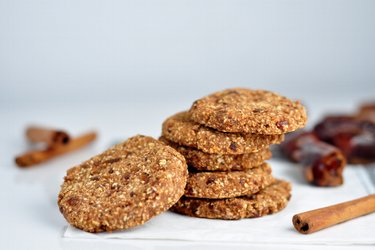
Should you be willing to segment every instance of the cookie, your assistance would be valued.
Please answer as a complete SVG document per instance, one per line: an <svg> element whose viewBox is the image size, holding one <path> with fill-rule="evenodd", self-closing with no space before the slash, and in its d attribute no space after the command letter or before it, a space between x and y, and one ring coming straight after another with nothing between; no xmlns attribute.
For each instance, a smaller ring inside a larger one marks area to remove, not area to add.
<svg viewBox="0 0 375 250"><path fill-rule="evenodd" d="M305 126L307 118L305 108L297 101L295 102L287 98L269 91L261 90L253 90L242 88L233 88L211 94L194 102L190 110L191 118L196 122L215 129L226 132L266 134L282 134L296 130Z"/></svg>
<svg viewBox="0 0 375 250"><path fill-rule="evenodd" d="M223 198L228 198L254 194L274 182L274 178L272 176L270 166L266 163L264 163L260 166L249 170L243 171L219 172L190 172L187 182L184 195L187 197L216 199Z"/></svg>
<svg viewBox="0 0 375 250"><path fill-rule="evenodd" d="M68 170L61 188L58 198L58 204L61 212L70 224L80 229L90 232L115 231L134 227L144 223L153 217L169 209L183 195L187 177L187 165L182 155L172 148L150 137L138 135L127 140L86 161L79 165Z"/></svg>
<svg viewBox="0 0 375 250"><path fill-rule="evenodd" d="M235 155L223 154L209 154L197 149L189 147L182 146L178 144L168 140L164 137L160 137L159 140L174 148L184 156L189 167L191 167L199 171L231 171L251 169L260 165L266 160L271 158L272 154L269 148L261 149L260 151L252 153Z"/></svg>
<svg viewBox="0 0 375 250"><path fill-rule="evenodd" d="M271 144L280 143L284 137L283 135L264 135L244 133L225 133L204 126L192 121L191 120L188 112L180 112L170 117L164 121L162 128L162 135L169 140L182 145L195 148L210 154L240 154L256 152L261 149L268 148Z"/></svg>
<svg viewBox="0 0 375 250"><path fill-rule="evenodd" d="M291 187L290 183L278 179L276 182L262 190L256 194L250 196L224 199L206 199L190 198L183 196L170 210L174 212L194 217L230 220L237 220L243 218L253 218L275 213L285 208L291 196Z"/></svg>

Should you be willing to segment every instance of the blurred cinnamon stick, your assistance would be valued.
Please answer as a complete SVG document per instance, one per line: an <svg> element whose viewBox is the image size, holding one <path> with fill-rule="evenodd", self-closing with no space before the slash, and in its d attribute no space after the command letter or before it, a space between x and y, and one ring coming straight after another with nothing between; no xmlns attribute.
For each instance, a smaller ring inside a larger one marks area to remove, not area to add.
<svg viewBox="0 0 375 250"><path fill-rule="evenodd" d="M60 130L58 130L47 128L36 126L31 126L26 129L26 136L29 141L34 142L42 142L47 143L48 147L53 147L59 145L66 144L70 141L70 137L67 132Z"/></svg>
<svg viewBox="0 0 375 250"><path fill-rule="evenodd" d="M77 150L85 146L95 140L98 135L94 132L90 132L77 137L71 138L68 143L59 145L53 147L49 147L45 150L31 151L19 156L15 160L16 164L20 167L29 167L33 165L38 164L50 160L50 159L63 154Z"/></svg>

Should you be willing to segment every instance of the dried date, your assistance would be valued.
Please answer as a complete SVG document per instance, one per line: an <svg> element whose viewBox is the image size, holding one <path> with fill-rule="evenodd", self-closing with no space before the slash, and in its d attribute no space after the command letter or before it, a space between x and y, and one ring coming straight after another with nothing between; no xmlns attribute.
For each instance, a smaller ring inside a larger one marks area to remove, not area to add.
<svg viewBox="0 0 375 250"><path fill-rule="evenodd" d="M346 162L345 158L341 151L335 147L319 140L313 132L300 132L298 133L294 133L288 134L285 142L281 144L282 152L291 160L295 162L300 163L304 166L304 172L305 178L308 182L318 186L337 186L343 184L343 175L342 175Z"/></svg>
<svg viewBox="0 0 375 250"><path fill-rule="evenodd" d="M367 111L362 113L362 115L354 116L329 116L324 119L314 127L314 132L319 139L333 145L341 150L344 154L349 163L357 164L360 163L370 163L375 161L375 123L365 117L370 115L372 113L366 109Z"/></svg>

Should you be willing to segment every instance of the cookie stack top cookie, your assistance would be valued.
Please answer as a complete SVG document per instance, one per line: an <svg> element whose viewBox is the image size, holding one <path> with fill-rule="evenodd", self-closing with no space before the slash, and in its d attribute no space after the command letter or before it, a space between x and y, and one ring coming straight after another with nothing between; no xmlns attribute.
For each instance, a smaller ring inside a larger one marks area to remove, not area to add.
<svg viewBox="0 0 375 250"><path fill-rule="evenodd" d="M242 88L234 88L217 92L202 98L194 102L189 112L191 119L196 122L223 132L246 133L269 135L282 134L294 131L305 126L307 119L305 108L297 101L293 101L287 98L269 91L261 90L253 90Z"/></svg>

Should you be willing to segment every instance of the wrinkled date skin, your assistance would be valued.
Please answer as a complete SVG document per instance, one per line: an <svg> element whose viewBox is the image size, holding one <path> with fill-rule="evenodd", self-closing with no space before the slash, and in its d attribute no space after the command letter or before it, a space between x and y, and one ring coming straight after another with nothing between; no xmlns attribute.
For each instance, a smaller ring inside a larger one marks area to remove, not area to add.
<svg viewBox="0 0 375 250"><path fill-rule="evenodd" d="M335 146L343 152L348 162L354 164L375 162L375 123L371 121L375 114L375 108L372 112L367 109L356 116L331 116L327 117L314 127L314 132L319 139Z"/></svg>
<svg viewBox="0 0 375 250"><path fill-rule="evenodd" d="M346 162L345 158L341 151L335 147L319 140L313 132L296 132L287 135L285 142L281 144L281 148L284 154L291 160L304 165L304 171L305 177L308 182L318 186L324 186L329 187L342 185L343 181L343 175L342 175Z"/></svg>

